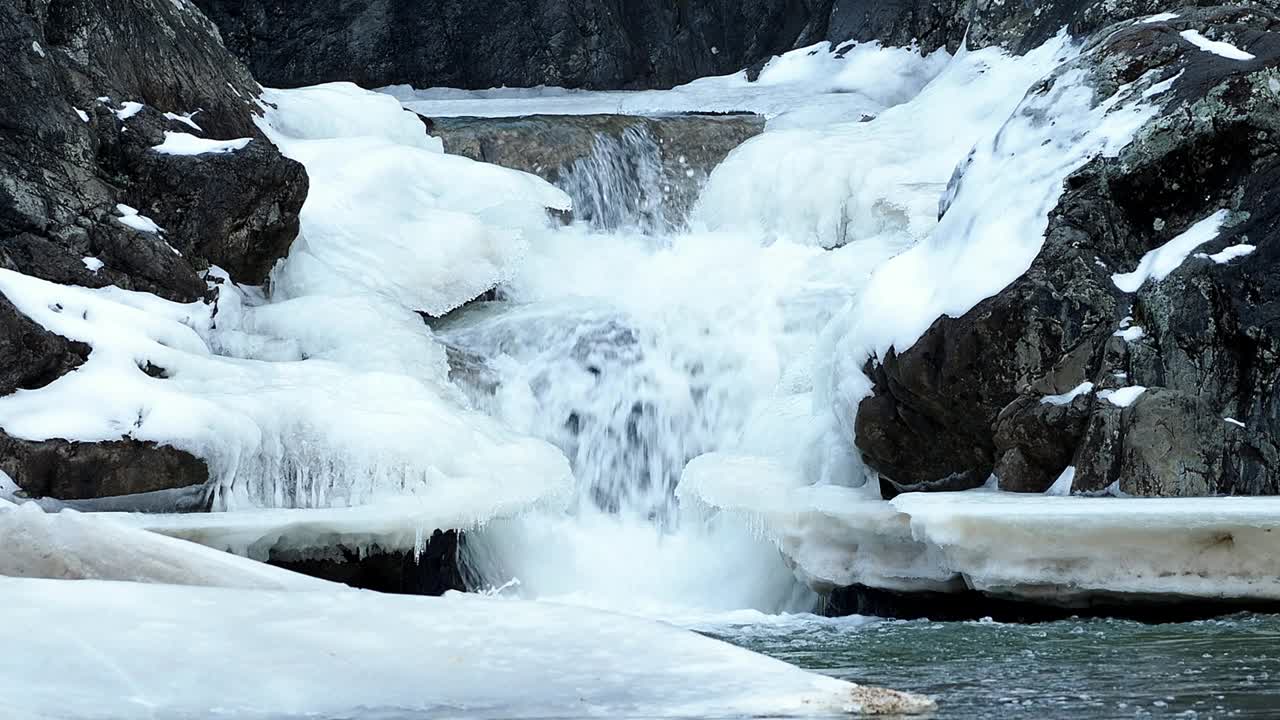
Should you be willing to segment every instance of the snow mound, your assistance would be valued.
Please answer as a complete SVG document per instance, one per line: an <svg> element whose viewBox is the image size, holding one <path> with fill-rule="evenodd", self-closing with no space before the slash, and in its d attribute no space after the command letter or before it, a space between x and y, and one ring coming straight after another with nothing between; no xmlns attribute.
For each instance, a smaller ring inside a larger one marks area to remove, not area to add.
<svg viewBox="0 0 1280 720"><path fill-rule="evenodd" d="M529 235L542 231L549 221L547 210L569 211L572 203L563 192L535 176L440 153L439 142L429 139L421 122L389 97L342 84L295 90L267 90L263 97L271 103L262 128L286 155L305 164L312 184L301 214L302 231L288 258L273 274L273 291L282 298L322 295L377 294L406 309L440 316L507 280L528 249Z"/></svg>
<svg viewBox="0 0 1280 720"><path fill-rule="evenodd" d="M562 606L463 596L424 598L360 592L277 592L99 582L0 578L0 599L8 620L0 628L0 690L9 712L24 716L53 712L65 720L133 718L142 714L202 718L214 707L224 715L250 719L347 716L509 718L583 717L689 717L794 716L919 712L933 709L931 701L917 696L852 685L664 624ZM173 662L173 648L182 648L182 662ZM46 626L58 632L32 631Z"/></svg>
<svg viewBox="0 0 1280 720"><path fill-rule="evenodd" d="M338 590L342 586L251 561L194 544L131 528L102 516L66 510L55 514L46 513L34 502L6 508L0 500L0 537L4 537L5 551L0 556L0 576L32 578L103 580L275 590Z"/></svg>
<svg viewBox="0 0 1280 720"><path fill-rule="evenodd" d="M152 147L154 151L162 154L188 156L207 154L221 154L234 152L242 149L249 144L252 138L242 138L224 141L207 139L187 133L164 131L165 139L160 145Z"/></svg>

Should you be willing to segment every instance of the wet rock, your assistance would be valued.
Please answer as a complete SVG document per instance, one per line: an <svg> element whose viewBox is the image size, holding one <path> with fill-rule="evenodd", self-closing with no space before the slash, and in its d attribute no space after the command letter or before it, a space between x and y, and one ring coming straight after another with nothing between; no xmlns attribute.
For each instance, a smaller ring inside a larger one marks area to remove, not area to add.
<svg viewBox="0 0 1280 720"><path fill-rule="evenodd" d="M59 439L31 441L13 437L0 430L0 469L9 475L28 496L35 498L49 497L64 500L74 500L129 495L201 485L208 480L207 467L203 461L182 450L127 438L109 442L81 443Z"/></svg>
<svg viewBox="0 0 1280 720"><path fill-rule="evenodd" d="M710 172L736 147L764 130L764 118L754 115L712 115L691 114L656 117L609 115L562 116L533 116L514 118L434 118L434 134L442 139L447 152L535 174L565 190L574 200L574 218L611 230L628 225L662 233L683 226Z"/></svg>
<svg viewBox="0 0 1280 720"><path fill-rule="evenodd" d="M389 551L377 547L355 550L341 545L301 556L297 553L273 551L268 561L272 565L310 576L359 588L385 593L440 596L449 591L467 591L459 561L459 550L464 536L456 530L436 530L426 542L421 552L407 551Z"/></svg>
<svg viewBox="0 0 1280 720"><path fill-rule="evenodd" d="M1112 487L1134 495L1272 494L1280 492L1280 474L1274 442L1280 381L1280 284L1276 280L1280 246L1280 89L1280 18L1266 11L1241 8L1189 9L1167 22L1145 23L1107 32L1090 71L1100 98L1139 78L1175 78L1161 113L1117 158L1096 158L1066 181L1064 194L1052 213L1043 249L1024 276L959 318L940 318L915 345L867 366L876 394L862 402L855 421L858 448L884 479L885 491L977 487L994 471L1006 489L1041 491L1069 465L1076 466L1075 490L1096 491ZM1135 267L1143 256L1223 208L1234 218L1199 252L1211 254L1241 243L1257 250L1225 263L1191 256L1171 276L1127 294L1110 277ZM1042 406L1042 397L1066 393L1087 380L1099 391L1128 386L1151 387L1130 407L1121 407L1090 394L1061 409ZM1247 49L1255 60L1231 60L1196 48L1179 35L1189 28ZM1133 340L1115 336L1131 324L1143 328Z"/></svg>

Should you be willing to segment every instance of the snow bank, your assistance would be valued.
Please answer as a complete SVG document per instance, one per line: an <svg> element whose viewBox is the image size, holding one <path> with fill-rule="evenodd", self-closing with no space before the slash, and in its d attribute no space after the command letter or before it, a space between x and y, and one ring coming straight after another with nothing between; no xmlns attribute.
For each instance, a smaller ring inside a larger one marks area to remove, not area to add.
<svg viewBox="0 0 1280 720"><path fill-rule="evenodd" d="M929 710L933 704L921 697L853 685L663 624L562 606L463 596L424 598L357 592L290 593L97 582L0 578L0 601L7 613L0 631L0 692L10 713L104 720L149 715L203 717L211 711L240 718L367 716L500 718L813 716L863 712L885 714ZM182 661L174 663L174 648L182 648Z"/></svg>
<svg viewBox="0 0 1280 720"><path fill-rule="evenodd" d="M838 119L855 120L911 98L944 67L950 56L940 50L924 57L914 48L885 48L876 43L848 43L836 47L825 41L772 59L753 83L744 71L724 76L703 78L667 91L587 91L548 87L526 88L500 88L476 91L441 88L417 90L405 85L381 89L404 103L405 107L429 117L475 116L486 117L514 117L533 114L571 115L594 114L657 115L690 112L753 112L775 120L777 127L823 124Z"/></svg>
<svg viewBox="0 0 1280 720"><path fill-rule="evenodd" d="M1207 38L1198 31L1193 29L1189 29L1181 33L1182 37L1203 51L1228 59L1238 61L1249 61L1254 60L1256 56L1242 50L1229 43L1220 41L1214 41Z"/></svg>
<svg viewBox="0 0 1280 720"><path fill-rule="evenodd" d="M195 544L165 537L117 523L103 516L66 510L48 515L33 501L20 506L0 507L0 538L4 538L4 552L0 554L0 576L32 578L103 580L275 590L339 590L341 586L234 556Z"/></svg>
<svg viewBox="0 0 1280 720"><path fill-rule="evenodd" d="M428 137L421 122L388 97L343 83L298 90L267 90L263 97L270 103L263 129L286 155L306 165L312 186L301 214L302 232L289 257L273 274L274 293L283 298L316 295L377 294L407 310L440 315L480 295L509 278L528 248L528 237L548 225L547 209L570 210L571 202L564 193L535 176L441 153L438 141Z"/></svg>
<svg viewBox="0 0 1280 720"><path fill-rule="evenodd" d="M1067 605L1084 604L1099 596L1180 597L1184 598L1280 600L1280 581L1273 562L1280 549L1280 498L1119 499L1030 495L979 490L960 493L909 493L885 502L860 489L807 485L778 466L764 466L758 459L708 456L690 463L680 486L681 498L745 517L796 563L796 573L818 589L859 584L896 590L959 590L973 588L1001 595Z"/></svg>
<svg viewBox="0 0 1280 720"><path fill-rule="evenodd" d="M994 133L1011 113L1026 89L1055 65L1066 51L1061 41L1017 59L994 49L962 54L940 67L938 75L911 100L887 109L870 122L857 122L857 116L846 117L844 123L815 129L768 132L749 141L733 152L712 174L691 218L696 227L754 233L829 248L884 235L896 235L911 243L923 240L937 224L938 203L957 164L963 160L976 140Z"/></svg>

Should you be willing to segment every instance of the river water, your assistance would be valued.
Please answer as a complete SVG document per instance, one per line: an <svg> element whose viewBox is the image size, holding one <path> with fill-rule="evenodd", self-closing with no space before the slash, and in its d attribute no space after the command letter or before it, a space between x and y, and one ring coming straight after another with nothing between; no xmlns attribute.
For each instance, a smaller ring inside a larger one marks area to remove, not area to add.
<svg viewBox="0 0 1280 720"><path fill-rule="evenodd" d="M808 616L767 616L702 625L705 634L839 678L928 694L939 700L938 718L1136 718L1159 717L1214 718L1280 718L1280 616L1241 614L1212 620L1157 625L1115 620L1074 620L1025 625L983 622L892 621L858 617L827 619Z"/></svg>

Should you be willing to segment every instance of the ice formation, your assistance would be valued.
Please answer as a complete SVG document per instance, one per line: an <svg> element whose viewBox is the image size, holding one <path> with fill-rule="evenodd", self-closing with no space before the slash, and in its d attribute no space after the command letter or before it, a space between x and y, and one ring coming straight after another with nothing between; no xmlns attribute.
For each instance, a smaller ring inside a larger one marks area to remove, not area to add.
<svg viewBox="0 0 1280 720"><path fill-rule="evenodd" d="M0 578L0 598L8 617L0 631L0 690L9 713L38 716L52 708L65 720L135 718L142 714L190 717L216 712L243 718L363 716L492 718L826 716L845 713L892 714L928 710L933 703L921 697L850 684L660 623L557 605L463 596L424 598L341 591L278 592L101 582ZM58 668L58 683L47 682L52 665ZM173 648L182 648L182 662L173 662Z"/></svg>

